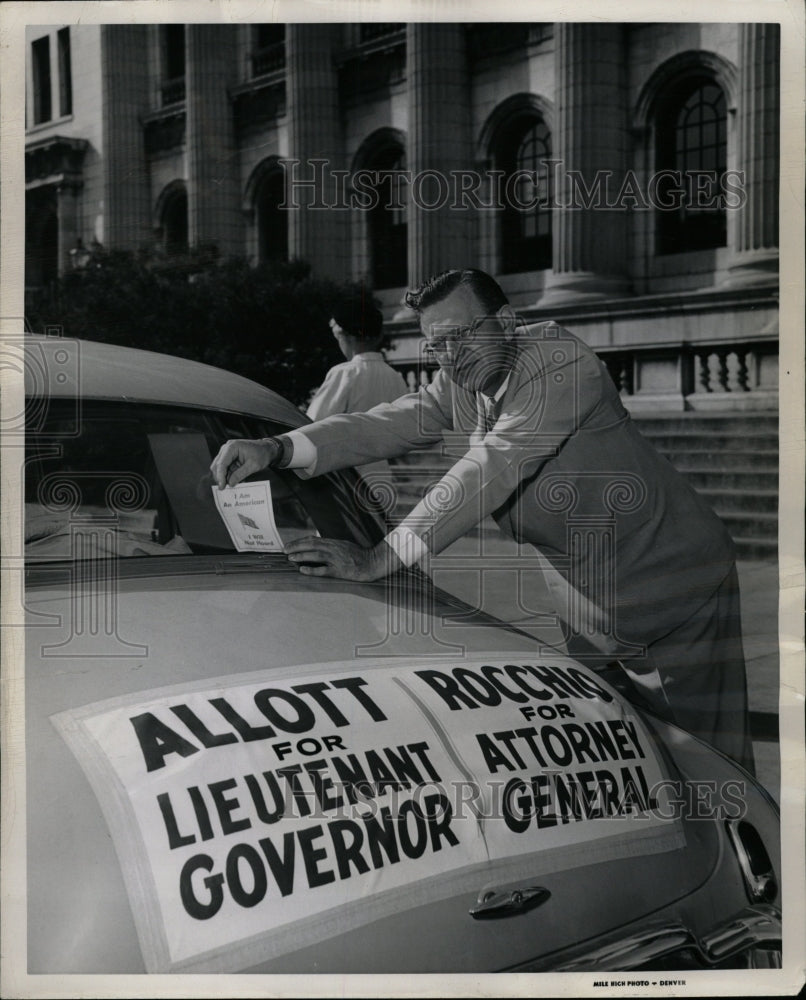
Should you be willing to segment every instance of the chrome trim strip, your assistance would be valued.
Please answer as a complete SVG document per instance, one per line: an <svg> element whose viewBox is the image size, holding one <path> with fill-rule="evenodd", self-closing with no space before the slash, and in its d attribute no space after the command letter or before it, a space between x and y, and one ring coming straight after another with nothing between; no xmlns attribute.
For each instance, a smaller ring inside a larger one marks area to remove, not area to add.
<svg viewBox="0 0 806 1000"><path fill-rule="evenodd" d="M706 966L722 962L752 947L764 945L780 948L782 932L780 911L773 906L759 905L744 909L699 938L686 926L678 922L659 925L642 930L584 953L569 961L550 967L552 971L622 971L632 969L686 947L696 950Z"/></svg>

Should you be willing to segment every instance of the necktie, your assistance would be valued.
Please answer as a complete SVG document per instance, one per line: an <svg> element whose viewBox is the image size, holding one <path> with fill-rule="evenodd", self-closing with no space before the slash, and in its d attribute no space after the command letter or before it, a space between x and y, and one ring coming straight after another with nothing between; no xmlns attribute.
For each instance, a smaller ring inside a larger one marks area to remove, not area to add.
<svg viewBox="0 0 806 1000"><path fill-rule="evenodd" d="M477 427L475 433L476 436L481 437L485 436L493 427L497 419L497 404L492 398L488 397L481 393L477 393Z"/></svg>
<svg viewBox="0 0 806 1000"><path fill-rule="evenodd" d="M483 396L484 419L483 426L485 434L491 431L495 424L497 419L497 405L495 400L489 397Z"/></svg>

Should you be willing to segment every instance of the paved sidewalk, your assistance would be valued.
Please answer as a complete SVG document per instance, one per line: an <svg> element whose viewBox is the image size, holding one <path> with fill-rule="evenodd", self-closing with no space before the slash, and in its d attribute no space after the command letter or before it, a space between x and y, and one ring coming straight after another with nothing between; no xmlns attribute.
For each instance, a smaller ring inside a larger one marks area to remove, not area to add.
<svg viewBox="0 0 806 1000"><path fill-rule="evenodd" d="M779 661L778 644L778 561L766 560L738 562L742 602L743 638L747 667L750 708L757 776L776 801L780 801L780 762L778 736ZM518 607L518 586L511 559L518 555L520 546L502 536L493 522L489 521L479 530L456 542L432 561L432 575L436 584L466 601L511 622ZM538 568L530 561L531 568L522 573L521 594L529 593L529 607L525 609L529 618L541 610L551 612L553 605ZM558 629L547 632L548 640L562 647L562 636ZM486 567L482 576L480 566Z"/></svg>

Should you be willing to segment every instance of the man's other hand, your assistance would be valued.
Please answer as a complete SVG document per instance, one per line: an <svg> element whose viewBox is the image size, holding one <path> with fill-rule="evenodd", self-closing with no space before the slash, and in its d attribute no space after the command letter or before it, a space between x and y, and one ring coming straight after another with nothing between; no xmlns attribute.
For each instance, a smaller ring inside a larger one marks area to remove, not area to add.
<svg viewBox="0 0 806 1000"><path fill-rule="evenodd" d="M269 467L279 458L282 448L274 437L260 440L230 440L222 446L210 467L212 476L219 489L223 489L226 485L236 486L250 475Z"/></svg>
<svg viewBox="0 0 806 1000"><path fill-rule="evenodd" d="M373 581L388 575L401 567L402 562L384 541L369 550L351 542L310 536L289 542L284 547L289 560L297 564L301 573L306 575L335 577L348 580L363 582Z"/></svg>

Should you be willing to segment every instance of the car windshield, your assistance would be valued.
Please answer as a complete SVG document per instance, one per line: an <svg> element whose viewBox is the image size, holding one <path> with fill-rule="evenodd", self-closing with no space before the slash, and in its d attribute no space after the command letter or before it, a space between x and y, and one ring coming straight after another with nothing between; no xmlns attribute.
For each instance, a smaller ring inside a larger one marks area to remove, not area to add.
<svg viewBox="0 0 806 1000"><path fill-rule="evenodd" d="M230 438L264 438L289 429L269 421L245 415L196 409L128 403L82 401L78 422L74 401L52 401L46 421L27 437L25 476L25 557L28 562L98 558L111 555L132 557L228 553L237 551L214 502L209 465L222 444ZM313 533L371 544L383 535L378 516L359 511L349 477L340 474L303 480L291 472L265 470L250 479L269 481L274 520L282 542Z"/></svg>

